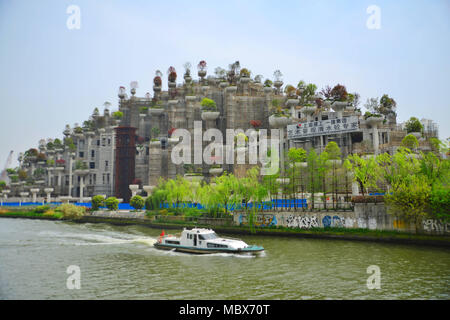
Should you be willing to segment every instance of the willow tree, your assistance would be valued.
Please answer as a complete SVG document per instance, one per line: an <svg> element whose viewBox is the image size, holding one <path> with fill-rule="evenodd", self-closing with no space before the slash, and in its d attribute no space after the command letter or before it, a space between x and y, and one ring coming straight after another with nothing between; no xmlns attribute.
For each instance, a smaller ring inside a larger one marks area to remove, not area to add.
<svg viewBox="0 0 450 320"><path fill-rule="evenodd" d="M182 176L178 175L175 179L171 179L167 181L166 185L167 195L167 199L171 204L175 203L175 210L177 214L179 211L179 203L189 200L192 196L191 186L189 181L183 178Z"/></svg>
<svg viewBox="0 0 450 320"><path fill-rule="evenodd" d="M214 178L215 185L213 185L210 192L211 200L219 205L223 205L226 214L228 214L228 205L236 205L238 201L237 197L239 188L239 182L237 178L233 174L229 174L225 172L225 173L218 177Z"/></svg>
<svg viewBox="0 0 450 320"><path fill-rule="evenodd" d="M237 191L239 199L245 199L246 203L245 209L249 224L252 231L254 231L254 227L258 210L259 205L263 206L263 201L269 194L268 190L265 185L260 182L259 169L257 166L247 170L245 177L238 179L238 187ZM248 202L252 201L253 205L249 209Z"/></svg>

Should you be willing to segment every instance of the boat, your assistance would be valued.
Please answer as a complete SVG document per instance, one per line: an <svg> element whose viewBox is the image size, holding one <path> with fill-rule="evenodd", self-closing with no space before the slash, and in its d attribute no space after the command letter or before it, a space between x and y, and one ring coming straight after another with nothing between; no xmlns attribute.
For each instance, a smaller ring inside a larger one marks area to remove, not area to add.
<svg viewBox="0 0 450 320"><path fill-rule="evenodd" d="M166 235L163 231L158 240L154 245L155 248L165 250L172 250L180 252L202 254L218 253L257 254L263 252L264 250L263 246L248 245L243 241L237 239L223 238L219 237L212 229L198 228L194 228L190 230L184 228L180 236L172 235Z"/></svg>

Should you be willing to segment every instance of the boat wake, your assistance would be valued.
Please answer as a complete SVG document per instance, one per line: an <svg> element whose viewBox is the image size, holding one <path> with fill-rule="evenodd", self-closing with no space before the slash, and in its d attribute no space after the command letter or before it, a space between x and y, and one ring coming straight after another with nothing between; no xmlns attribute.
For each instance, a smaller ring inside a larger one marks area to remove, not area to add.
<svg viewBox="0 0 450 320"><path fill-rule="evenodd" d="M135 243L142 244L149 246L153 246L153 245L158 239L150 237L135 236L127 234L109 234L105 235L88 233L67 233L48 231L43 231L39 235L54 239L58 239L58 243L62 245L88 246L101 245L115 245Z"/></svg>

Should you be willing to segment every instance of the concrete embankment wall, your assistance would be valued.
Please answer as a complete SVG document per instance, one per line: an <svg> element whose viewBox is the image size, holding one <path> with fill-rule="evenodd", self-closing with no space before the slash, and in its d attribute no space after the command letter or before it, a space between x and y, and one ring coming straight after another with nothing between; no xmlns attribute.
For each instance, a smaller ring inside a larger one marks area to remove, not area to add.
<svg viewBox="0 0 450 320"><path fill-rule="evenodd" d="M354 228L358 228L374 230L394 230L414 233L416 230L414 222L408 222L388 213L386 206L382 203L370 203L364 204L356 203L353 211L327 211L309 212L305 211L287 212L267 212L263 214L258 214L255 224L260 227L281 226L291 228L299 228L304 229L333 227ZM433 234L450 235L450 223L445 223L441 221L433 219L425 219L418 227L418 231ZM237 225L248 225L248 218L245 213L234 213L234 223Z"/></svg>

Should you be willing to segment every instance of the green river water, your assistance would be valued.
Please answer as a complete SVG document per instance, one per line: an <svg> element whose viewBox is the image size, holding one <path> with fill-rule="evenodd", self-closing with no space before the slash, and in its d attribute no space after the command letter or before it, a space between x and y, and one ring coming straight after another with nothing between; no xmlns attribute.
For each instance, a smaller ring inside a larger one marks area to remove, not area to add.
<svg viewBox="0 0 450 320"><path fill-rule="evenodd" d="M152 247L161 230L137 226L118 227L105 224L79 224L67 222L2 218L0 222L0 299L233 299L450 299L450 250L441 248L332 240L280 238L276 237L242 236L241 240L266 247L264 254L258 257L227 254L195 255L157 250ZM381 289L368 290L366 283L369 275L366 268L371 265L377 265L381 272ZM81 289L68 289L66 283L69 276L66 269L72 265L79 266Z"/></svg>

